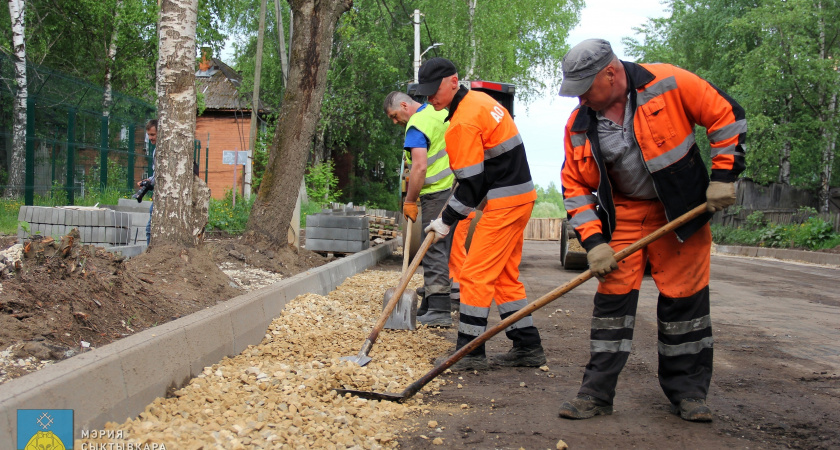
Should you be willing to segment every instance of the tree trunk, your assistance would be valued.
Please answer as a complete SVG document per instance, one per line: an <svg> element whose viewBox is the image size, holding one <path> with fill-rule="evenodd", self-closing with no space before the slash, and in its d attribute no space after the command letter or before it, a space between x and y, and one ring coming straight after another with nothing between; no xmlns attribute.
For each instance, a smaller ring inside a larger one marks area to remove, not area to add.
<svg viewBox="0 0 840 450"><path fill-rule="evenodd" d="M791 163L790 159L792 147L792 143L790 139L785 136L780 156L778 183L786 185L790 185L791 167ZM781 119L781 124L782 132L786 135L788 134L789 122L789 118L791 114L791 107L792 95L788 94L785 98L785 111Z"/></svg>
<svg viewBox="0 0 840 450"><path fill-rule="evenodd" d="M468 0L469 12L469 31L471 51L470 65L465 73L466 73L464 80L473 80L475 68L477 61L477 47L474 28L475 10L477 4L477 0Z"/></svg>
<svg viewBox="0 0 840 450"><path fill-rule="evenodd" d="M278 39L279 44L278 49L281 66L284 87L286 86L288 78L288 60L286 48L286 43L284 33L284 28L281 10L280 0L275 0L275 8L277 25Z"/></svg>
<svg viewBox="0 0 840 450"><path fill-rule="evenodd" d="M103 88L104 92L103 97L103 116L108 117L110 114L110 110L113 100L113 92L111 80L112 78L112 71L115 63L117 50L117 43L123 0L117 0L114 13L115 16L113 24L113 28L105 64L105 74Z"/></svg>
<svg viewBox="0 0 840 450"><path fill-rule="evenodd" d="M26 68L25 27L25 0L8 0L11 19L13 50L12 58L14 65L16 90L13 106L13 129L11 161L8 173L9 177L8 186L5 191L5 197L15 197L20 195L23 191L25 176L25 159L28 86Z"/></svg>
<svg viewBox="0 0 840 450"><path fill-rule="evenodd" d="M820 175L820 184L819 197L820 211L824 213L830 212L830 201L831 197L830 190L830 185L836 145L836 139L837 133L824 127L823 132L825 140L825 145L822 157L822 169ZM835 92L831 97L828 110L830 117L833 117L837 104L837 95Z"/></svg>
<svg viewBox="0 0 840 450"><path fill-rule="evenodd" d="M162 0L160 10L159 49L157 91L158 99L158 141L155 154L155 168L154 210L152 219L151 242L153 247L159 244L170 244L183 247L194 247L198 245L208 219L206 206L209 202L209 191L203 181L193 175L192 158L196 118L195 70L196 46L197 0Z"/></svg>
<svg viewBox="0 0 840 450"><path fill-rule="evenodd" d="M325 88L331 49L335 29L340 16L352 6L352 0L290 0L295 32L291 42L291 55L289 78L268 161L259 192L250 215L245 236L250 243L268 247L277 247L287 243L287 234L304 171L307 158L316 130Z"/></svg>

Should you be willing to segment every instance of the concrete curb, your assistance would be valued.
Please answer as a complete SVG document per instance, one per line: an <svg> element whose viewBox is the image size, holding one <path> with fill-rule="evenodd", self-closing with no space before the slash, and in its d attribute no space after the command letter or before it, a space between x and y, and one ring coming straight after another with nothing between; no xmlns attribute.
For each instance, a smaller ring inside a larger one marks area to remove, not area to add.
<svg viewBox="0 0 840 450"><path fill-rule="evenodd" d="M782 260L787 260L803 262L815 264L840 266L840 254L818 252L799 250L769 248L738 246L733 246L715 245L714 249L716 253L730 255L752 257L767 257Z"/></svg>
<svg viewBox="0 0 840 450"><path fill-rule="evenodd" d="M267 287L236 297L218 305L141 332L105 346L60 362L0 386L0 442L16 443L17 409L74 409L74 435L79 436L82 430L98 430L108 421L120 422L138 415L155 399L165 395L168 388L181 386L208 366L221 361L224 357L237 355L247 347L261 342L271 321L279 315L288 301L304 293L327 294L347 278L372 266L392 253L396 247L397 239L313 269Z"/></svg>

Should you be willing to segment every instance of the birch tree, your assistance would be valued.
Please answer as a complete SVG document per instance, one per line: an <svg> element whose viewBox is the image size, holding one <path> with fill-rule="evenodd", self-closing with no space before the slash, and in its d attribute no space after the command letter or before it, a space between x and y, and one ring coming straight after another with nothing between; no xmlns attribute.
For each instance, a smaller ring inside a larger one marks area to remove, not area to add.
<svg viewBox="0 0 840 450"><path fill-rule="evenodd" d="M291 41L291 53L288 81L268 161L257 198L251 211L245 235L249 242L260 247L278 247L286 244L288 227L292 217L312 139L315 134L326 84L334 33L338 21L342 14L352 6L352 0L290 0L295 33Z"/></svg>
<svg viewBox="0 0 840 450"><path fill-rule="evenodd" d="M196 120L195 69L197 6L198 0L162 0L160 8L159 50L157 87L158 101L158 141L155 157L155 184L151 237L152 252L160 244L171 244L182 247L193 247L198 245L208 218L209 190L202 180L193 175L191 161Z"/></svg>
<svg viewBox="0 0 840 450"><path fill-rule="evenodd" d="M13 106L13 122L12 151L8 185L5 192L5 197L15 197L21 194L24 185L27 112L28 86L26 68L25 24L25 0L8 0L11 19L13 51L12 58L14 63L15 83L15 96Z"/></svg>

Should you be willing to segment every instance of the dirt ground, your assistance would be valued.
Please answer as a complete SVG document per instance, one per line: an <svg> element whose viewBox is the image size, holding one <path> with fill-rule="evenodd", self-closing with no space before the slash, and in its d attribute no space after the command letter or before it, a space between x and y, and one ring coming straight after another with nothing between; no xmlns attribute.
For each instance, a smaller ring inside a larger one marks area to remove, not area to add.
<svg viewBox="0 0 840 450"><path fill-rule="evenodd" d="M668 403L657 382L655 286L648 276L643 283L631 356L619 380L614 415L573 422L558 417L559 405L576 395L589 354L588 335L595 281L590 281L535 313L534 320L541 333L548 360L548 371L523 368L501 368L487 372L444 375L449 381L437 396L427 397L430 412L414 420L414 432L403 434L399 441L402 448L429 448L432 439L443 438L444 448L555 448L560 439L573 448L836 448L840 445L840 343L840 293L837 289L840 269L770 260L714 256L711 264L712 315L715 337L715 371L708 401L716 418L711 424L689 423L671 414ZM575 277L577 272L565 272L559 264L558 243L526 241L521 278L532 300ZM502 334L488 342L488 354L507 351L510 344ZM379 268L399 271L398 260ZM454 343L456 330L452 329L441 333ZM428 428L427 421L438 422L437 429ZM499 317L492 312L491 326Z"/></svg>
<svg viewBox="0 0 840 450"><path fill-rule="evenodd" d="M165 248L127 260L100 249L74 244L72 250L60 251L60 243L44 246L44 253L38 253L33 246L22 260L18 270L4 270L0 279L0 383L38 369L53 361L64 359L224 301L257 287L242 271L260 269L260 278L281 279L326 263L328 259L312 252L287 248L280 251L261 251L245 245L236 237L207 240L202 249L181 250ZM0 250L5 250L18 242L16 236L1 236Z"/></svg>

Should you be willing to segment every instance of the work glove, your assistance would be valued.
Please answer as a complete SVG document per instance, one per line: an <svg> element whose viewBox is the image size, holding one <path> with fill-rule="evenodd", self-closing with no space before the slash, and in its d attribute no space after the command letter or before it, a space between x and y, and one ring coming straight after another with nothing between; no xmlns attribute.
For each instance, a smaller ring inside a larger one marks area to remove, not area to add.
<svg viewBox="0 0 840 450"><path fill-rule="evenodd" d="M444 224L442 218L437 218L431 222L429 226L424 229L425 233L433 232L435 233L435 237L433 242L436 243L442 239L448 234L450 230L450 226Z"/></svg>
<svg viewBox="0 0 840 450"><path fill-rule="evenodd" d="M734 183L728 182L723 182L711 181L706 192L707 211L712 213L723 209L734 204L736 200L736 195Z"/></svg>
<svg viewBox="0 0 840 450"><path fill-rule="evenodd" d="M418 213L418 209L416 203L414 202L405 201L403 207L403 213L406 219L413 221L411 222L416 222L417 217Z"/></svg>
<svg viewBox="0 0 840 450"><path fill-rule="evenodd" d="M590 270L600 282L604 282L605 280L604 276L619 267L614 257L615 252L610 245L606 243L603 243L598 245L588 252L587 253L587 258Z"/></svg>

